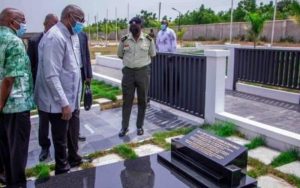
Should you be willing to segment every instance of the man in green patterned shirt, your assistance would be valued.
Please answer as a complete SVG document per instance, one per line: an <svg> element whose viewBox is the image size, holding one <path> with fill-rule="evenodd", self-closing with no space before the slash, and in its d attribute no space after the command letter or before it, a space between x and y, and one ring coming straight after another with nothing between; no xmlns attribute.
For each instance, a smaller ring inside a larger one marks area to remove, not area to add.
<svg viewBox="0 0 300 188"><path fill-rule="evenodd" d="M6 178L6 182L8 186L13 186L22 187L26 184L25 169L27 160L30 131L31 127L30 122L30 110L34 108L33 95L33 90L32 77L30 67L30 62L26 52L24 44L20 38L26 31L26 23L24 14L19 10L11 8L5 8L0 14L0 146Z"/></svg>

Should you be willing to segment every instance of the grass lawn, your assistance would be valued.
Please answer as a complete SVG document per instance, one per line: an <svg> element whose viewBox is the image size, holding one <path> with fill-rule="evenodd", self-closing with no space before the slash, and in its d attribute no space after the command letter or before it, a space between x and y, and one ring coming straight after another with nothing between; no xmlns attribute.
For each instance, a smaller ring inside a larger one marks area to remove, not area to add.
<svg viewBox="0 0 300 188"><path fill-rule="evenodd" d="M91 84L92 94L93 92L93 97L94 99L101 98L106 98L111 100L114 101L118 98L116 97L121 94L121 90L117 87L114 87L105 83L102 81L93 80Z"/></svg>

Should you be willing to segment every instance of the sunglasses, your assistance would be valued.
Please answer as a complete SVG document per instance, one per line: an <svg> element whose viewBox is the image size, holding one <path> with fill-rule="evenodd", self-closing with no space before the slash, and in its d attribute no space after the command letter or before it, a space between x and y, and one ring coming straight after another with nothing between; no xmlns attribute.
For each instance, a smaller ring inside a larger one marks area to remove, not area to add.
<svg viewBox="0 0 300 188"><path fill-rule="evenodd" d="M85 21L84 17L81 17L77 15L72 15L71 13L71 17L72 17L74 21L78 21L79 22L84 23Z"/></svg>

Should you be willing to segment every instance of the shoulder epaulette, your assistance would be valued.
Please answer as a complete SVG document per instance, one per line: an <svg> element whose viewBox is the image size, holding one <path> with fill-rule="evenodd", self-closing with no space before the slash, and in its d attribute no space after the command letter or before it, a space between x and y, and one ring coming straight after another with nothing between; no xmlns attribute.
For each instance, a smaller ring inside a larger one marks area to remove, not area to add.
<svg viewBox="0 0 300 188"><path fill-rule="evenodd" d="M123 42L127 40L128 39L128 35L125 35L125 36L121 38L122 43Z"/></svg>
<svg viewBox="0 0 300 188"><path fill-rule="evenodd" d="M152 37L147 34L146 37L150 42L153 40Z"/></svg>

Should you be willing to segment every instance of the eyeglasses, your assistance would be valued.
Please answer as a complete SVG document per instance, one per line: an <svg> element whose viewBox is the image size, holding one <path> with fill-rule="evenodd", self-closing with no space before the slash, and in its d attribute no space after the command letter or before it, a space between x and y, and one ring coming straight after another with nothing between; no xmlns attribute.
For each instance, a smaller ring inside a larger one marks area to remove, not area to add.
<svg viewBox="0 0 300 188"><path fill-rule="evenodd" d="M17 23L19 26L22 22L22 24L26 24L26 21L24 20L19 21L21 20L17 18L13 18L13 21Z"/></svg>
<svg viewBox="0 0 300 188"><path fill-rule="evenodd" d="M84 23L85 21L84 17L81 17L77 15L72 15L71 13L71 17L72 17L74 21L78 21L79 22Z"/></svg>

